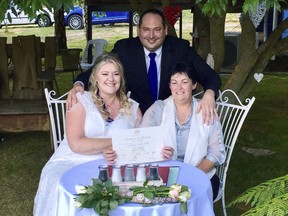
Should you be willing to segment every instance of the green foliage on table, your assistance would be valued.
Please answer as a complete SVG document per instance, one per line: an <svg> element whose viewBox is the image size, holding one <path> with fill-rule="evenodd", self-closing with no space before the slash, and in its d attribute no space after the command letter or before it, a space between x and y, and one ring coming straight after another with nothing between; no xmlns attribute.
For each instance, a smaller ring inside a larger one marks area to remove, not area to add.
<svg viewBox="0 0 288 216"><path fill-rule="evenodd" d="M134 186L129 189L133 192L133 196L136 196L136 200L137 200L142 203L143 206L147 206L157 204L161 204L165 202L180 202L180 208L183 213L187 214L188 210L187 204L187 200L191 197L191 193L190 189L186 186L184 185L174 184L169 187L168 187L164 185L157 186L153 185L148 185L148 181L146 180L143 185L144 186Z"/></svg>
<svg viewBox="0 0 288 216"><path fill-rule="evenodd" d="M186 186L177 184L172 185L168 187L164 185L157 186L153 185L148 185L148 181L144 181L143 186L133 186L129 188L130 194L128 191L124 192L119 190L119 186L113 185L111 179L105 182L98 179L92 179L92 185L86 186L80 185L76 185L75 189L77 193L76 196L74 206L80 208L92 208L100 216L108 216L109 211L115 209L118 205L123 204L126 202L132 201L133 197L137 199L133 201L135 202L142 203L143 206L148 206L156 204L162 204L165 202L180 202L180 207L181 211L187 214L188 209L187 206L187 200L191 197L191 193L190 189Z"/></svg>
<svg viewBox="0 0 288 216"><path fill-rule="evenodd" d="M101 216L109 216L108 212L116 208L118 205L123 204L128 201L131 200L131 197L127 197L121 196L120 192L119 191L119 187L114 185L110 179L108 181L104 182L98 179L92 179L92 185L86 186L78 187L78 191L76 188L77 193L78 193L76 198L75 199L75 206L81 208L93 208L95 212Z"/></svg>
<svg viewBox="0 0 288 216"><path fill-rule="evenodd" d="M134 186L129 189L132 191L133 191L133 195L136 195L140 193L143 193L146 198L150 199L154 199L154 197L168 197L168 194L170 190L170 188L165 186L166 185L161 185L157 187L153 185L148 185L148 181L146 180L143 185L144 186Z"/></svg>
<svg viewBox="0 0 288 216"><path fill-rule="evenodd" d="M288 215L288 175L287 175L267 181L247 190L233 201L227 207L241 203L250 204L252 208L248 211L241 215L250 216L259 216L257 215L266 216L284 216Z"/></svg>

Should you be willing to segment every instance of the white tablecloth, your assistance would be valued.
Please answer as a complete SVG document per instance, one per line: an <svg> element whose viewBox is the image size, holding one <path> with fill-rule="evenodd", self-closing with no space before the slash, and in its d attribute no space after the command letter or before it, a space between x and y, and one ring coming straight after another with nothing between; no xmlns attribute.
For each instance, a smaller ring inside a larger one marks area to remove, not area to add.
<svg viewBox="0 0 288 216"><path fill-rule="evenodd" d="M211 184L207 175L195 167L176 161L165 161L163 162L158 162L159 166L180 166L177 183L188 186L191 189L192 193L191 199L188 200L188 216L214 216ZM58 191L58 216L93 216L98 215L91 209L78 209L73 205L76 192L74 186L78 184L83 185L90 185L92 178L98 178L98 165L107 163L103 160L96 160L87 163L81 164L70 169L61 178ZM143 208L141 204L133 203L126 203L109 212L109 216L181 216L186 214L181 213L180 207L180 203L166 203L162 205L156 205Z"/></svg>

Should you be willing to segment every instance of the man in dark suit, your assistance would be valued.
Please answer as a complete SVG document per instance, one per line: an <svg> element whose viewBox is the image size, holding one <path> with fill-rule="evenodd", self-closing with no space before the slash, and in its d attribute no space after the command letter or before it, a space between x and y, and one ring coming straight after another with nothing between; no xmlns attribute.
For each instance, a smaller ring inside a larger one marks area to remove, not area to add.
<svg viewBox="0 0 288 216"><path fill-rule="evenodd" d="M140 108L143 113L152 105L155 99L151 94L147 75L150 62L149 53L156 53L155 59L157 67L157 99L166 99L171 93L169 86L170 68L177 60L189 60L197 72L198 82L204 87L205 93L200 103L198 110L202 109L203 117L203 121L208 123L211 118L213 122L213 113L217 115L215 107L215 96L221 84L220 76L213 70L206 63L189 44L188 41L167 35L167 27L163 13L156 9L151 9L144 12L140 18L139 24L137 29L139 37L133 38L128 38L117 41L114 46L112 52L117 53L124 67L126 86L127 91L131 92L131 98L135 100L140 104ZM88 80L92 69L81 74L77 78L88 88ZM71 94L75 95L75 91L83 91L83 87L79 87L79 83L75 85L68 97L71 98Z"/></svg>

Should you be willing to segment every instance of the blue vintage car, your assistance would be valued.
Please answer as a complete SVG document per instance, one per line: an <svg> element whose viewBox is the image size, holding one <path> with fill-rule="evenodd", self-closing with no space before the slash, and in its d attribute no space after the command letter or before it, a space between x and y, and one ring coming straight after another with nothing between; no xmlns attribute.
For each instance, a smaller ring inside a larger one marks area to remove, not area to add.
<svg viewBox="0 0 288 216"><path fill-rule="evenodd" d="M129 23L129 12L125 11L126 12L116 12L112 11L108 12L98 11L94 11L96 12L92 12L92 25L95 25L100 24L104 26L113 25L116 23ZM74 9L70 9L69 14L65 13L64 16L64 21L66 26L68 26L73 29L79 29L83 28L83 22L82 7L78 6L74 6ZM133 24L137 25L139 18L139 17L137 13L133 13Z"/></svg>

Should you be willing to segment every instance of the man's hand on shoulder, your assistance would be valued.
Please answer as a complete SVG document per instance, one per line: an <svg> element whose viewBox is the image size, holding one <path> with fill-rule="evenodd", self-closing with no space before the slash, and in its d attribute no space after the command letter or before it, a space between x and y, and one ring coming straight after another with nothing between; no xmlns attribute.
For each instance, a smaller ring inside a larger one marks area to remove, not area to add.
<svg viewBox="0 0 288 216"><path fill-rule="evenodd" d="M84 88L82 84L80 83L82 82L77 82L73 85L75 86L69 91L66 102L66 109L69 110L72 108L72 105L77 103L78 101L76 95L77 92L81 92L82 95L84 92Z"/></svg>
<svg viewBox="0 0 288 216"><path fill-rule="evenodd" d="M212 125L214 122L214 118L218 119L218 116L216 108L215 98L215 94L213 90L209 89L207 90L206 90L201 100L198 105L197 110L196 112L199 113L201 109L202 110L202 114L203 122L204 123L208 125L211 123Z"/></svg>

